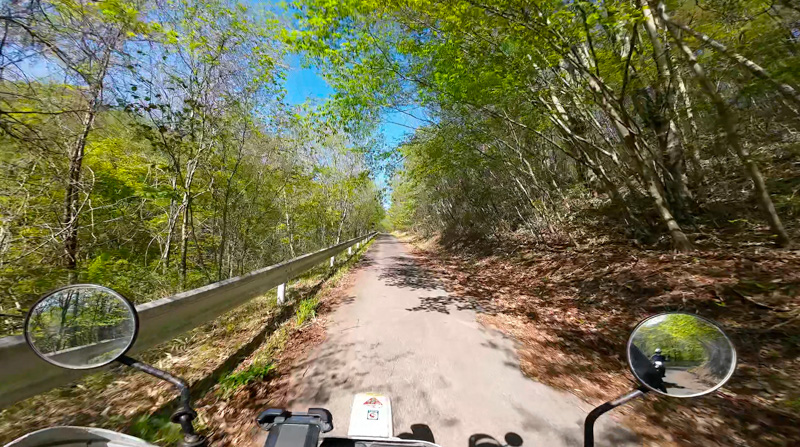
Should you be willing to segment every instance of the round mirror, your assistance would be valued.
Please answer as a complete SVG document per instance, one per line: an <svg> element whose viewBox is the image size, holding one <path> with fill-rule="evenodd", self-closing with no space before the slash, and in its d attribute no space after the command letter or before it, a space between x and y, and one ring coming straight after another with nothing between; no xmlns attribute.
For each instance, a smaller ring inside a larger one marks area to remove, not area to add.
<svg viewBox="0 0 800 447"><path fill-rule="evenodd" d="M33 350L43 359L58 366L70 369L82 369L95 368L112 362L124 354L134 342L138 327L138 320L134 306L125 298L111 289L96 285L84 284L68 286L49 293L39 300L30 310L25 321L25 338Z"/></svg>
<svg viewBox="0 0 800 447"><path fill-rule="evenodd" d="M695 397L713 392L727 382L734 372L736 364L736 354L734 346L723 331L714 322L695 315L683 313L666 313L651 317L639 323L632 333L628 343L628 359L631 370L637 379L652 390L665 395L680 397Z"/></svg>

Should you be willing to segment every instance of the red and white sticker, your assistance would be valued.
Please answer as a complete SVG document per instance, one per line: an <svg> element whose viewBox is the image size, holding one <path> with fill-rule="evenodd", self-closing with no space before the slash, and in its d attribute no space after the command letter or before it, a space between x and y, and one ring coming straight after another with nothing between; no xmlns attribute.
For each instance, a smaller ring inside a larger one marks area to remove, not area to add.
<svg viewBox="0 0 800 447"><path fill-rule="evenodd" d="M378 407L382 406L382 404L377 398L373 397L372 397L365 401L363 405Z"/></svg>
<svg viewBox="0 0 800 447"><path fill-rule="evenodd" d="M393 435L393 425L391 399L387 396L376 393L358 393L353 398L348 436L353 437L382 438L391 438Z"/></svg>

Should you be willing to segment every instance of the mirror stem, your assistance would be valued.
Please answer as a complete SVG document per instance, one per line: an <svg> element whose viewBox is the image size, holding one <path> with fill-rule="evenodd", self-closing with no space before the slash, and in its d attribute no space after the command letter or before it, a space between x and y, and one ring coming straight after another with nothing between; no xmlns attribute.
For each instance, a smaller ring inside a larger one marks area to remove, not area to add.
<svg viewBox="0 0 800 447"><path fill-rule="evenodd" d="M180 394L179 405L179 409L171 416L171 422L180 424L184 434L184 441L179 445L182 447L199 447L207 445L206 440L203 436L196 434L191 421L198 415L191 406L190 388L187 383L183 380L157 368L124 355L116 360L128 366L139 370L160 379L168 382L177 388Z"/></svg>
<svg viewBox="0 0 800 447"><path fill-rule="evenodd" d="M649 390L642 386L615 399L605 403L593 409L587 416L585 420L584 435L584 447L594 447L594 423L601 415L617 407L642 396Z"/></svg>

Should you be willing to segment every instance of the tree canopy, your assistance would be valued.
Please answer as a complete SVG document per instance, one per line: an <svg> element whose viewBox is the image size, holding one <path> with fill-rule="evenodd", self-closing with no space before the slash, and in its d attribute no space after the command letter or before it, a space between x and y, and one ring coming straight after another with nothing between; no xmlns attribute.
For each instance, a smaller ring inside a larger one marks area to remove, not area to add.
<svg viewBox="0 0 800 447"><path fill-rule="evenodd" d="M395 181L392 216L397 226L427 232L475 233L481 235L528 230L534 238L552 235L572 241L605 233L646 244L656 243L666 234L673 249L685 251L719 237L721 229L733 221L778 245L787 246L792 238L785 224L796 220L797 158L798 95L797 10L790 2L735 1L731 2L634 1L572 2L548 1L412 1L390 2L303 0L296 4L298 25L290 36L294 46L323 68L337 90L338 107L344 120L370 120L389 112L414 114L423 124L400 149L404 161Z"/></svg>
<svg viewBox="0 0 800 447"><path fill-rule="evenodd" d="M278 19L272 13L234 0L112 0L90 1L57 0L9 2L3 4L0 49L0 289L0 313L19 316L41 294L64 283L91 282L105 284L136 300L143 301L242 274L367 232L382 219L381 192L374 184L365 155L370 140L360 134L350 133L321 110L284 102L285 50ZM20 320L4 316L2 333L18 332Z"/></svg>

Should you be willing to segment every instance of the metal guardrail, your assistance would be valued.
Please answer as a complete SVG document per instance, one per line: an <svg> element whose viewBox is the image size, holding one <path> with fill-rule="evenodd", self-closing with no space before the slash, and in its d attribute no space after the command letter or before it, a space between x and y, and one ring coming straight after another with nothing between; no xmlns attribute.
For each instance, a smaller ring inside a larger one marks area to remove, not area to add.
<svg viewBox="0 0 800 447"><path fill-rule="evenodd" d="M135 353L177 337L181 334L210 321L230 310L278 286L284 291L287 282L315 266L324 262L358 243L366 242L377 234L371 233L313 253L308 254L240 276L136 306L140 318L139 335L131 351ZM0 408L4 408L16 402L68 383L97 370L72 371L54 366L37 357L27 345L23 336L0 337Z"/></svg>

